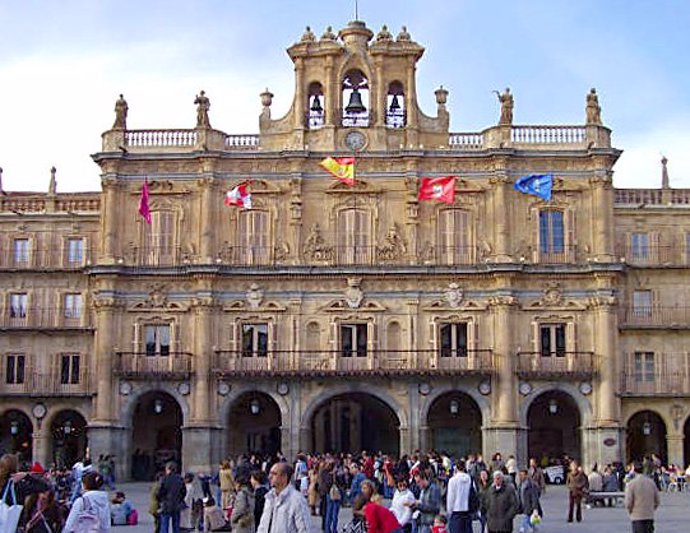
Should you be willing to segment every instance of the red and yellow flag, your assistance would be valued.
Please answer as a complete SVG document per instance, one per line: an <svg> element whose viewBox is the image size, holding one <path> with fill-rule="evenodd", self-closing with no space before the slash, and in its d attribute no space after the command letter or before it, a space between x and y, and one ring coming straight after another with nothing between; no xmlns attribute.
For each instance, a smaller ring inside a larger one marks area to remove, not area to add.
<svg viewBox="0 0 690 533"><path fill-rule="evenodd" d="M355 157L342 157L338 158L328 157L319 163L319 164L336 178L350 187L354 186L355 182Z"/></svg>

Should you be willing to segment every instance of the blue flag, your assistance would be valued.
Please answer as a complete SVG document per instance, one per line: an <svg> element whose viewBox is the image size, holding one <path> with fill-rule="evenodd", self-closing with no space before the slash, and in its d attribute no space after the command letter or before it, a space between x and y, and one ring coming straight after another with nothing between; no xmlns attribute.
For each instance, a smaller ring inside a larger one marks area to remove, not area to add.
<svg viewBox="0 0 690 533"><path fill-rule="evenodd" d="M553 181L553 174L547 174L545 175L534 175L522 176L514 183L514 189L520 192L533 195L541 198L547 201L551 201Z"/></svg>

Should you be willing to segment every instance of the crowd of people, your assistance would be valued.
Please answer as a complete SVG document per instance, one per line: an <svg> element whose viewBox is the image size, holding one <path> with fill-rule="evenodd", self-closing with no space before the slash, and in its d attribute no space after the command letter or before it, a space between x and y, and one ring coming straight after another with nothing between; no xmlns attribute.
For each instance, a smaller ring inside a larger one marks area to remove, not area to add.
<svg viewBox="0 0 690 533"><path fill-rule="evenodd" d="M486 461L481 454L472 454L457 460L444 453L417 453L399 458L363 451L359 454L298 454L294 463L280 454L271 457L243 456L222 462L215 473L181 474L175 462L168 462L151 487L149 512L154 518L154 533L232 531L236 533L311 533L312 522L320 520L321 530L326 533L469 533L477 521L482 532L494 533L511 532L517 516L520 533L538 530L544 514L540 499L548 488L541 460L531 459L527 468L520 468L514 455L504 459L499 452ZM113 525L137 524L138 514L123 492L114 490L114 469L101 469L104 458L94 466L87 460L76 464L71 470L53 468L46 471L37 463L21 472L15 455L5 455L0 458L0 485L5 503L20 502L24 505L17 527L22 533L96 533L106 531ZM657 457L652 456L626 470L620 464L607 465L601 472L595 464L588 473L576 462L565 457L562 462L567 468L568 522L583 520L583 506L610 505L625 491L625 502L633 523L646 528L651 522L670 469L662 467ZM342 525L339 518L343 506L352 507L353 521ZM106 487L114 493L110 500Z"/></svg>

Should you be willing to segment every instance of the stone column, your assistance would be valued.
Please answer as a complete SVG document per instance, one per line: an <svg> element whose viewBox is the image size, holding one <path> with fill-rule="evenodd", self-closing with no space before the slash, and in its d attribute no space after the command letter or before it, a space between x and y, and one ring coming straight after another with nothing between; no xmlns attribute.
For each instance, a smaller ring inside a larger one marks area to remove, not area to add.
<svg viewBox="0 0 690 533"><path fill-rule="evenodd" d="M607 170L595 171L595 177L590 179L592 199L592 205L593 213L597 214L591 218L595 229L593 245L594 257L598 262L613 262L615 259L615 252L613 248L614 234L613 214L614 194L611 176Z"/></svg>
<svg viewBox="0 0 690 533"><path fill-rule="evenodd" d="M199 215L200 233L200 246L199 255L203 263L208 264L213 264L213 251L214 237L217 228L214 227L213 217L215 210L213 205L214 201L214 189L213 185L214 181L212 176L208 176L199 180L199 187L201 191L201 206Z"/></svg>
<svg viewBox="0 0 690 533"><path fill-rule="evenodd" d="M43 465L49 465L52 463L49 434L49 428L45 428L43 429L39 429L32 434L32 456L34 462L38 462Z"/></svg>
<svg viewBox="0 0 690 533"><path fill-rule="evenodd" d="M198 298L194 303L195 320L194 355L194 369L195 381L193 389L193 398L194 398L191 423L209 425L210 384L209 380L211 364L211 359L214 355L212 351L213 339L212 335L214 311L213 298Z"/></svg>
<svg viewBox="0 0 690 533"><path fill-rule="evenodd" d="M304 128L306 108L305 90L304 83L304 62L303 58L299 57L295 59L295 64L294 68L295 72L295 96L294 119L293 129L302 129Z"/></svg>
<svg viewBox="0 0 690 533"><path fill-rule="evenodd" d="M375 114L375 118L374 125L381 127L385 126L386 111L386 88L383 79L383 58L379 56L376 59L375 73L376 79L376 93L372 100L376 103L375 107L370 103L372 110Z"/></svg>
<svg viewBox="0 0 690 533"><path fill-rule="evenodd" d="M95 374L96 388L94 421L101 422L109 422L117 418L114 412L113 383L113 360L116 341L115 336L116 326L116 314L117 302L111 298L94 300L94 305L96 313L95 358Z"/></svg>
<svg viewBox="0 0 690 533"><path fill-rule="evenodd" d="M106 264L115 264L115 249L117 238L117 215L119 211L117 208L117 197L118 180L113 177L102 178L103 200L103 204L101 208L101 228L103 236L103 256L100 260Z"/></svg>
<svg viewBox="0 0 690 533"><path fill-rule="evenodd" d="M506 456L513 454L520 460L517 454L518 450L518 436L519 424L517 410L516 385L517 381L514 371L514 361L515 357L511 341L513 333L512 324L512 311L518 300L513 296L507 294L490 298L494 324L494 346L493 358L498 382L494 386L492 411L494 414L490 429L493 434L496 449Z"/></svg>
<svg viewBox="0 0 690 533"><path fill-rule="evenodd" d="M337 107L339 88L334 79L333 56L328 55L325 60L325 68L326 76L324 101L325 109L325 127L331 127L335 126L337 119Z"/></svg>
<svg viewBox="0 0 690 533"><path fill-rule="evenodd" d="M502 173L498 176L490 179L489 182L493 187L493 209L494 231L494 248L490 254L492 261L499 263L512 261L510 246L510 235L509 231L510 217L510 202L507 202L506 188L510 185L507 177Z"/></svg>
<svg viewBox="0 0 690 533"><path fill-rule="evenodd" d="M685 465L684 458L684 434L668 434L667 436L667 445L668 457L667 464Z"/></svg>

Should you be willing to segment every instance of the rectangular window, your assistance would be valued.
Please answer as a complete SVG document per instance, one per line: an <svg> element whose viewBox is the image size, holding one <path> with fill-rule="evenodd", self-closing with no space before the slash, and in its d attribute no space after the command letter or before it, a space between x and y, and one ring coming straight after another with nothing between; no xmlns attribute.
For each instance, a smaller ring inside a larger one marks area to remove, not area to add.
<svg viewBox="0 0 690 533"><path fill-rule="evenodd" d="M636 232L631 234L630 248L632 259L637 260L644 260L648 259L650 255L649 238L649 233L640 233Z"/></svg>
<svg viewBox="0 0 690 533"><path fill-rule="evenodd" d="M84 260L84 242L82 238L69 238L67 241L67 261L68 265L76 266L77 265L82 265Z"/></svg>
<svg viewBox="0 0 690 533"><path fill-rule="evenodd" d="M342 357L367 357L367 324L342 324L340 327L340 344Z"/></svg>
<svg viewBox="0 0 690 533"><path fill-rule="evenodd" d="M635 290L633 293L633 316L638 317L651 317L652 313L652 290Z"/></svg>
<svg viewBox="0 0 690 533"><path fill-rule="evenodd" d="M450 357L454 356L467 357L468 341L468 323L449 323L447 324L442 324L440 328L440 353L441 357Z"/></svg>
<svg viewBox="0 0 690 533"><path fill-rule="evenodd" d="M65 385L70 384L78 384L80 380L80 356L77 354L65 354L61 356L61 372L60 376L61 384Z"/></svg>
<svg viewBox="0 0 690 533"><path fill-rule="evenodd" d="M554 356L561 357L565 356L566 350L566 324L542 324L539 329L540 335L540 352L542 356L547 357Z"/></svg>
<svg viewBox="0 0 690 533"><path fill-rule="evenodd" d="M541 254L553 254L557 257L565 252L565 239L564 216L563 211L549 210L543 210L539 212L539 249Z"/></svg>
<svg viewBox="0 0 690 533"><path fill-rule="evenodd" d="M5 382L8 384L23 384L25 379L25 354L8 354L6 358L6 365Z"/></svg>
<svg viewBox="0 0 690 533"><path fill-rule="evenodd" d="M239 252L242 264L252 265L257 264L268 264L271 256L271 249L269 237L269 214L264 211L242 211L239 216Z"/></svg>
<svg viewBox="0 0 690 533"><path fill-rule="evenodd" d="M634 352L634 374L636 382L654 382L655 366L655 361L654 352Z"/></svg>
<svg viewBox="0 0 690 533"><path fill-rule="evenodd" d="M338 218L338 229L337 244L338 258L341 263L350 264L369 264L371 255L370 244L370 220L368 211L361 210L347 209L339 213Z"/></svg>
<svg viewBox="0 0 690 533"><path fill-rule="evenodd" d="M64 297L64 317L68 319L76 319L81 317L82 309L82 298L81 294L66 294Z"/></svg>
<svg viewBox="0 0 690 533"><path fill-rule="evenodd" d="M13 253L14 265L28 265L29 261L30 249L30 243L29 239L14 239Z"/></svg>
<svg viewBox="0 0 690 533"><path fill-rule="evenodd" d="M26 293L12 293L10 296L10 309L9 307L10 318L26 318L28 310L27 308L28 296Z"/></svg>
<svg viewBox="0 0 690 533"><path fill-rule="evenodd" d="M171 325L145 325L145 352L147 356L168 356L170 352Z"/></svg>
<svg viewBox="0 0 690 533"><path fill-rule="evenodd" d="M467 211L458 209L447 209L439 212L439 250L441 262L445 264L466 264L470 262L470 251L469 244L470 240L469 229L469 214Z"/></svg>
<svg viewBox="0 0 690 533"><path fill-rule="evenodd" d="M264 323L259 324L242 324L242 357L250 357L254 356L259 357L266 357L268 354L268 324Z"/></svg>
<svg viewBox="0 0 690 533"><path fill-rule="evenodd" d="M156 211L151 213L151 221L148 244L147 257L147 264L154 265L168 265L173 264L175 258L174 239L174 213L170 211Z"/></svg>

